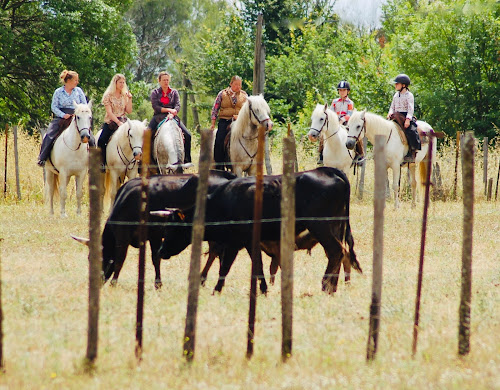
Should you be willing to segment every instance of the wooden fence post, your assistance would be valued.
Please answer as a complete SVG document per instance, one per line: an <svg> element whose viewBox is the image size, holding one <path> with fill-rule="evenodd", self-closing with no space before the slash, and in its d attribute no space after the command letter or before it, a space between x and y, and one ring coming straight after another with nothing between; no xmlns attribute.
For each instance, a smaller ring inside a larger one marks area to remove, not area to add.
<svg viewBox="0 0 500 390"><path fill-rule="evenodd" d="M471 131L466 133L462 150L463 158L462 169L463 191L463 205L464 209L463 218L463 231L461 285L461 296L459 310L458 355L465 355L469 353L470 349L471 294L472 278L471 274L472 268L473 221L474 195L474 133Z"/></svg>
<svg viewBox="0 0 500 390"><path fill-rule="evenodd" d="M483 141L483 174L484 192L485 196L487 194L487 190L488 172L488 146L489 138L484 136Z"/></svg>
<svg viewBox="0 0 500 390"><path fill-rule="evenodd" d="M495 202L497 199L498 191L500 175L500 164L498 164L499 166L498 165L497 178L496 182L495 197ZM499 163L498 159L497 158L497 163Z"/></svg>
<svg viewBox="0 0 500 390"><path fill-rule="evenodd" d="M457 131L456 136L456 150L455 163L454 176L453 195L453 199L456 200L457 196L457 190L458 170L458 162L460 147L460 143L461 135L460 131Z"/></svg>
<svg viewBox="0 0 500 390"><path fill-rule="evenodd" d="M138 230L139 240L139 253L138 276L137 308L136 313L136 341L135 352L136 358L140 361L142 360L143 342L143 324L144 302L145 270L145 256L147 237L147 224L149 211L148 202L148 188L149 182L148 178L150 158L151 136L151 131L149 130L144 133L143 144L142 164L141 175L141 197L139 206L140 214L140 218Z"/></svg>
<svg viewBox="0 0 500 390"><path fill-rule="evenodd" d="M281 276L282 280L281 285L282 315L282 360L285 361L291 356L292 350L293 306L293 261L295 242L295 185L296 183L294 171L295 140L293 136L283 137L283 165L282 188L281 211L281 235L280 242Z"/></svg>
<svg viewBox="0 0 500 390"><path fill-rule="evenodd" d="M249 306L249 316L247 338L247 359L251 358L253 354L253 349L255 330L256 305L257 285L257 277L256 264L262 262L261 255L260 239L261 237L261 225L263 198L263 171L265 135L265 130L263 126L259 126L258 147L256 158L256 180L254 204L254 218L252 240L252 265L250 291Z"/></svg>
<svg viewBox="0 0 500 390"><path fill-rule="evenodd" d="M6 124L5 131L5 154L4 173L4 198L6 197L7 189L7 176L8 168L7 170L8 156L8 124Z"/></svg>
<svg viewBox="0 0 500 390"><path fill-rule="evenodd" d="M100 290L102 282L101 274L102 270L101 231L101 219L102 211L100 177L101 154L99 149L91 148L89 151L89 297L88 320L88 335L86 359L90 369L97 357L98 347L98 330L99 308Z"/></svg>
<svg viewBox="0 0 500 390"><path fill-rule="evenodd" d="M358 199L361 200L363 199L364 191L365 174L366 166L367 145L367 138L363 136L363 148L365 155L365 160L362 162L361 171L359 182L359 186Z"/></svg>
<svg viewBox="0 0 500 390"><path fill-rule="evenodd" d="M202 130L201 135L201 144L199 166L199 181L196 196L196 206L193 220L192 243L190 267L188 279L188 296L186 322L185 326L183 354L190 363L194 358L196 333L196 322L200 283L200 263L202 252L202 245L205 227L205 219L206 203L208 188L208 181L211 158L211 153L213 141L213 131L209 130Z"/></svg>
<svg viewBox="0 0 500 390"><path fill-rule="evenodd" d="M2 248L3 238L0 238L0 371L3 372L5 371L5 368L3 352L3 314L2 293L1 263L1 253L3 252Z"/></svg>
<svg viewBox="0 0 500 390"><path fill-rule="evenodd" d="M487 201L491 201L492 195L493 179L494 178L489 178L488 183L487 200Z"/></svg>
<svg viewBox="0 0 500 390"><path fill-rule="evenodd" d="M19 164L18 145L18 141L17 134L18 126L13 126L14 144L15 169L16 180L16 184L17 196L18 200L21 200L20 177Z"/></svg>
<svg viewBox="0 0 500 390"><path fill-rule="evenodd" d="M427 217L429 204L430 180L432 165L432 153L430 153L427 158L427 171L425 187L424 204L422 226L419 265L415 311L413 335L412 356L415 356L417 347L419 316L423 274L424 259L427 222ZM433 151L433 146L434 138L430 135L429 140L428 150Z"/></svg>
<svg viewBox="0 0 500 390"><path fill-rule="evenodd" d="M367 348L367 360L373 360L376 354L378 342L378 337L380 325L380 314L382 287L383 269L383 243L384 215L387 171L385 167L385 151L386 137L378 134L375 138L374 151L375 175L374 206L373 261L372 288L372 297L370 311L369 334Z"/></svg>

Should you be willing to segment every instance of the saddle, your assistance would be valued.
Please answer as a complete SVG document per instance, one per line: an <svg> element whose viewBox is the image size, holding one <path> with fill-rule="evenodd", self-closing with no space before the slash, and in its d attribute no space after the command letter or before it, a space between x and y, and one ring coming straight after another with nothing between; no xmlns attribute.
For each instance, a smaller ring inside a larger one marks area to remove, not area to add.
<svg viewBox="0 0 500 390"><path fill-rule="evenodd" d="M70 115L69 117L65 119L63 118L60 119L58 123L58 129L57 134L55 138L56 138L61 135L63 131L69 127L73 119L74 115Z"/></svg>
<svg viewBox="0 0 500 390"><path fill-rule="evenodd" d="M406 116L398 112L396 112L391 115L391 120L395 122L398 126L398 130L401 140L404 145L408 145L407 137L404 131L404 123L406 119ZM417 126L417 131L420 139L421 145L429 143L429 134ZM437 132L433 130L429 133L438 138L444 138L444 132ZM413 119L416 123L417 120L414 116Z"/></svg>

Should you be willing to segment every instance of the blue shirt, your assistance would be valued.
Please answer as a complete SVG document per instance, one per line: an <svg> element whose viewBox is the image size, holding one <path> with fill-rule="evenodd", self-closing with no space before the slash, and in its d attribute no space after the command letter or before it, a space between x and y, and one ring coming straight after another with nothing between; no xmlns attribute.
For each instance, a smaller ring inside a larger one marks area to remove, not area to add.
<svg viewBox="0 0 500 390"><path fill-rule="evenodd" d="M86 99L84 93L80 87L76 87L72 90L71 94L68 94L63 86L56 89L53 95L52 99L51 108L54 114L58 117L64 118L65 113L60 109L65 108L69 108L74 109L73 101L79 104L87 104Z"/></svg>

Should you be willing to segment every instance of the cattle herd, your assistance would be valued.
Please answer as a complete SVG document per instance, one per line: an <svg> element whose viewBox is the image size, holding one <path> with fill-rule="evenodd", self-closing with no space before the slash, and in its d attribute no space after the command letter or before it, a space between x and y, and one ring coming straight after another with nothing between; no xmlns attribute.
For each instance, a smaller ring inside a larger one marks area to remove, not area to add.
<svg viewBox="0 0 500 390"><path fill-rule="evenodd" d="M323 246L328 262L322 281L322 289L330 294L336 291L341 266L343 263L347 281L352 267L361 273L361 268L354 251L354 242L349 221L350 184L345 174L336 168L322 167L316 169L295 174L296 214L296 249L310 249L318 243ZM204 239L209 242L210 253L209 260L202 274L203 283L210 266L216 256L220 257L219 279L214 291L221 292L226 277L239 251L244 248L251 254L253 214L256 178L252 176L239 178L229 172L213 170L209 172ZM192 225L199 177L193 174L150 176L148 183L148 205L149 217L147 234L155 270L155 288L161 288L160 262L182 252L191 242ZM103 281L111 280L112 285L116 284L129 246L139 248L139 230L141 190L141 179L135 178L125 183L118 191L102 235L102 261ZM272 282L279 266L282 175L264 176L261 244L261 248L272 257L271 268ZM260 282L260 291L265 294L267 290L261 255L256 260L256 277ZM86 239L74 238L85 244Z"/></svg>

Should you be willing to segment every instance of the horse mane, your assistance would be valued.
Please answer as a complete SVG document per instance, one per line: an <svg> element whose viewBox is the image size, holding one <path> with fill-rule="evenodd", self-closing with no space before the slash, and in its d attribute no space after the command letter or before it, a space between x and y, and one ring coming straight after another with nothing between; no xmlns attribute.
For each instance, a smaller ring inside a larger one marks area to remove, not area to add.
<svg viewBox="0 0 500 390"><path fill-rule="evenodd" d="M372 127L377 135L386 135L386 132L391 130L391 127L395 127L395 123L377 114L365 110L365 119L367 119L370 124L370 127ZM361 114L362 111L354 111L352 117L358 118Z"/></svg>

